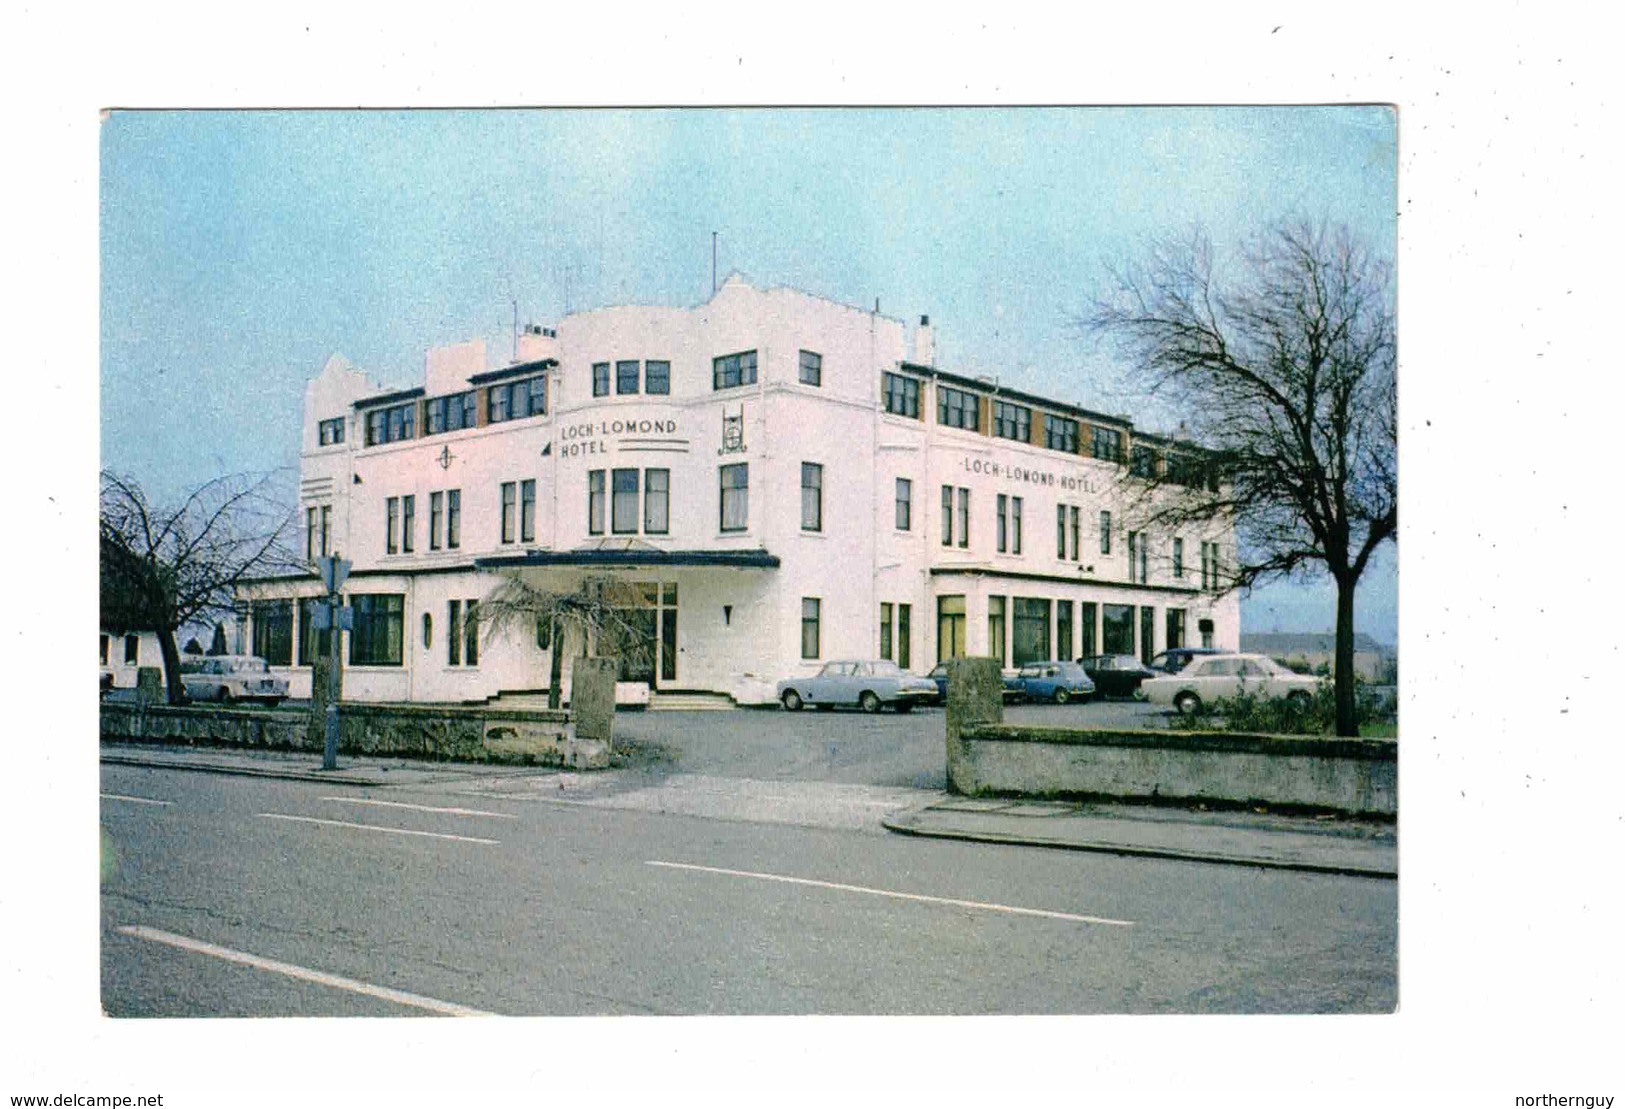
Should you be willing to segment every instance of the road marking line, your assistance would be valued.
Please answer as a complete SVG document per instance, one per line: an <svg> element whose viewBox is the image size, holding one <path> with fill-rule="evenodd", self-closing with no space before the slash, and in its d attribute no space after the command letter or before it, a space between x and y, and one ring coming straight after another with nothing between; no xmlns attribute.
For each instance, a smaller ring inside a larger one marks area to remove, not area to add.
<svg viewBox="0 0 1625 1109"><path fill-rule="evenodd" d="M141 804L168 807L174 802L117 794L101 793L100 797L105 800L113 800Z"/></svg>
<svg viewBox="0 0 1625 1109"><path fill-rule="evenodd" d="M516 815L489 811L452 807L438 807L364 798L324 797L319 799L328 802L379 806L404 809L423 812L513 819L517 819Z"/></svg>
<svg viewBox="0 0 1625 1109"><path fill-rule="evenodd" d="M143 926L118 926L115 931L129 936L224 960L230 962L286 976L449 1016L492 1016L496 1014L464 1006L249 954L191 938Z"/></svg>
<svg viewBox="0 0 1625 1109"><path fill-rule="evenodd" d="M491 845L498 845L499 841L483 838L397 828L284 814L262 813L258 816L265 818L337 827L360 829L402 835L416 836Z"/></svg>
<svg viewBox="0 0 1625 1109"><path fill-rule="evenodd" d="M864 893L891 898L993 911L1094 924L1131 927L1134 922L1129 921L991 903L923 895L802 878L681 863L649 860L646 865L774 881L840 891Z"/></svg>

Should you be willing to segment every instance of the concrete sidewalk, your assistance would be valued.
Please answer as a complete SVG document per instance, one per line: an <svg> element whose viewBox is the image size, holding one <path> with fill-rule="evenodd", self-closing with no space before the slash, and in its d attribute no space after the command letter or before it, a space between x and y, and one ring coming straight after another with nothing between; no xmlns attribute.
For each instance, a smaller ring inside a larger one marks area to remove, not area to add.
<svg viewBox="0 0 1625 1109"><path fill-rule="evenodd" d="M127 765L362 786L400 787L469 781L473 779L558 775L558 768L492 764L440 762L389 757L341 755L334 771L323 771L321 754L315 752L110 743L100 744L100 761L105 764Z"/></svg>
<svg viewBox="0 0 1625 1109"><path fill-rule="evenodd" d="M883 825L897 834L1042 847L1384 878L1397 878L1397 830L1394 824L1352 820L1293 817L1247 811L1209 811L1153 806L950 797L883 818Z"/></svg>

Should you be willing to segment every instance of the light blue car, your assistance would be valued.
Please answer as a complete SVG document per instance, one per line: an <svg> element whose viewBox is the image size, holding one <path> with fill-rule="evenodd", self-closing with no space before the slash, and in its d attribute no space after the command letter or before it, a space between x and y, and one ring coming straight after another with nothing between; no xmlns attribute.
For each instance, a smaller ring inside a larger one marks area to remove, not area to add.
<svg viewBox="0 0 1625 1109"><path fill-rule="evenodd" d="M783 680L777 684L777 696L786 710L797 711L809 704L821 709L828 709L839 705L856 707L868 713L878 712L883 705L891 705L899 713L909 712L918 704L931 702L938 696L936 683L906 672L889 660L843 660L828 662L816 676Z"/></svg>
<svg viewBox="0 0 1625 1109"><path fill-rule="evenodd" d="M1095 691L1095 684L1081 666L1075 662L1051 661L1024 665L1018 675L1023 687L1025 699L1029 701L1052 701L1057 704L1064 704L1071 700L1086 701Z"/></svg>

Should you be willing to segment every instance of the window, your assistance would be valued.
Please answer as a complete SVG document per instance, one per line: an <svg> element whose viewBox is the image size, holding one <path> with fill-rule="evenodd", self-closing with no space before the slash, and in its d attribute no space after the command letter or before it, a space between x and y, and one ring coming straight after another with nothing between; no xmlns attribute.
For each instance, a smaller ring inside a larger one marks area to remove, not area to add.
<svg viewBox="0 0 1625 1109"><path fill-rule="evenodd" d="M374 410L368 413L366 427L366 446L414 438L416 418L416 402L410 402L405 404Z"/></svg>
<svg viewBox="0 0 1625 1109"><path fill-rule="evenodd" d="M720 529L725 532L742 531L748 527L748 464L741 463L720 467Z"/></svg>
<svg viewBox="0 0 1625 1109"><path fill-rule="evenodd" d="M447 614L447 664L452 667L477 665L478 656L477 617L477 601L454 599L448 601Z"/></svg>
<svg viewBox="0 0 1625 1109"><path fill-rule="evenodd" d="M407 495L402 497L402 517L401 548L404 553L413 553L415 546L415 495Z"/></svg>
<svg viewBox="0 0 1625 1109"><path fill-rule="evenodd" d="M251 609L253 654L264 659L272 666L288 666L292 664L293 608L292 599L253 602Z"/></svg>
<svg viewBox="0 0 1625 1109"><path fill-rule="evenodd" d="M893 655L893 607L891 603L881 602L880 607L880 625L879 658L890 660Z"/></svg>
<svg viewBox="0 0 1625 1109"><path fill-rule="evenodd" d="M124 640L124 661L126 665L139 665L139 635L125 635Z"/></svg>
<svg viewBox="0 0 1625 1109"><path fill-rule="evenodd" d="M324 420L319 423L319 446L325 446L335 445L344 443L345 425L346 421L344 417L339 417L331 419Z"/></svg>
<svg viewBox="0 0 1625 1109"><path fill-rule="evenodd" d="M989 655L998 661L1001 667L1007 665L1006 638L1006 598L1002 596L989 596L988 601L988 633Z"/></svg>
<svg viewBox="0 0 1625 1109"><path fill-rule="evenodd" d="M920 382L916 379L904 375L887 372L883 374L883 392L884 410L889 413L918 419L920 402Z"/></svg>
<svg viewBox="0 0 1625 1109"><path fill-rule="evenodd" d="M298 606L299 640L298 661L299 666L311 666L318 658L326 660L331 657L331 631L327 629L317 629L314 625L315 613L326 607L325 598L307 597L299 599Z"/></svg>
<svg viewBox="0 0 1625 1109"><path fill-rule="evenodd" d="M1215 542L1209 542L1203 541L1202 546L1203 578L1203 588L1215 591L1221 589L1220 578L1219 545Z"/></svg>
<svg viewBox="0 0 1625 1109"><path fill-rule="evenodd" d="M1140 622L1140 653L1142 662L1149 664L1154 654L1155 649L1153 640L1154 630L1154 608L1146 605L1139 608Z"/></svg>
<svg viewBox="0 0 1625 1109"><path fill-rule="evenodd" d="M1127 549L1128 553L1129 577L1130 582L1146 583L1148 579L1148 539L1144 533L1130 531L1128 535Z"/></svg>
<svg viewBox="0 0 1625 1109"><path fill-rule="evenodd" d="M651 534L667 534L669 530L669 505L670 473L669 469L649 469L644 472L644 532Z"/></svg>
<svg viewBox="0 0 1625 1109"><path fill-rule="evenodd" d="M979 430L978 401L974 394L938 384L939 406L939 424L974 431Z"/></svg>
<svg viewBox="0 0 1625 1109"><path fill-rule="evenodd" d="M1098 605L1094 602L1079 602L1078 610L1079 656L1090 656L1100 653L1096 635Z"/></svg>
<svg viewBox="0 0 1625 1109"><path fill-rule="evenodd" d="M1045 417L1045 445L1051 449L1073 453L1077 453L1079 438L1079 425L1077 420L1048 414Z"/></svg>
<svg viewBox="0 0 1625 1109"><path fill-rule="evenodd" d="M448 549L457 549L460 545L460 490L453 489L446 492L446 541Z"/></svg>
<svg viewBox="0 0 1625 1109"><path fill-rule="evenodd" d="M520 521L521 541L529 543L535 540L536 484L534 480L525 480L520 483Z"/></svg>
<svg viewBox="0 0 1625 1109"><path fill-rule="evenodd" d="M461 393L435 398L427 402L425 435L432 435L476 426L476 395L472 390Z"/></svg>
<svg viewBox="0 0 1625 1109"><path fill-rule="evenodd" d="M488 391L488 423L497 423L546 413L546 375L538 375L516 381L492 386ZM473 405L469 402L467 421L462 426L473 426Z"/></svg>
<svg viewBox="0 0 1625 1109"><path fill-rule="evenodd" d="M424 612L421 618L421 625L422 645L425 650L429 649L432 645L432 617L430 613Z"/></svg>
<svg viewBox="0 0 1625 1109"><path fill-rule="evenodd" d="M911 663L911 604L898 604L897 644L897 663L903 669L908 669Z"/></svg>
<svg viewBox="0 0 1625 1109"><path fill-rule="evenodd" d="M637 533L638 529L639 513L639 471L635 469L614 469L611 478L612 496L611 527L615 534Z"/></svg>
<svg viewBox="0 0 1625 1109"><path fill-rule="evenodd" d="M610 387L610 367L608 362L592 364L592 394L596 397L609 395Z"/></svg>
<svg viewBox="0 0 1625 1109"><path fill-rule="evenodd" d="M1185 642L1186 614L1185 610L1181 608L1167 608L1165 612L1165 628L1166 636L1165 649L1170 650L1183 647Z"/></svg>
<svg viewBox="0 0 1625 1109"><path fill-rule="evenodd" d="M995 400L992 405L992 415L993 431L996 436L1023 442L1029 442L1031 431L1031 410L1027 407Z"/></svg>
<svg viewBox="0 0 1625 1109"><path fill-rule="evenodd" d="M1122 432L1108 428L1096 426L1092 428L1092 455L1096 459L1115 463L1121 461L1122 445Z"/></svg>
<svg viewBox="0 0 1625 1109"><path fill-rule="evenodd" d="M1100 553L1105 556L1111 554L1111 515L1109 511L1100 511L1099 519Z"/></svg>
<svg viewBox="0 0 1625 1109"><path fill-rule="evenodd" d="M1127 537L1128 580L1132 582L1136 580L1136 553L1139 542L1139 532L1129 531Z"/></svg>
<svg viewBox="0 0 1625 1109"><path fill-rule="evenodd" d="M104 633L100 635L99 644L99 657L100 665L105 666L109 665L110 649L110 636Z"/></svg>
<svg viewBox="0 0 1625 1109"><path fill-rule="evenodd" d="M820 655L820 598L802 598L801 640L801 657L805 659L817 659Z"/></svg>
<svg viewBox="0 0 1625 1109"><path fill-rule="evenodd" d="M1059 599L1056 603L1056 646L1055 657L1060 660L1069 660L1076 657L1073 650L1073 601Z"/></svg>
<svg viewBox="0 0 1625 1109"><path fill-rule="evenodd" d="M1070 537L1071 541L1070 548L1071 552L1070 557L1073 561L1080 561L1080 530L1081 510L1076 506L1069 506Z"/></svg>
<svg viewBox="0 0 1625 1109"><path fill-rule="evenodd" d="M958 547L968 548L969 512L970 491L966 488L958 488L957 496Z"/></svg>
<svg viewBox="0 0 1625 1109"><path fill-rule="evenodd" d="M803 462L801 468L801 530L812 531L821 531L822 513L822 465Z"/></svg>
<svg viewBox="0 0 1625 1109"><path fill-rule="evenodd" d="M939 597L937 601L938 628L937 643L937 659L938 663L965 656L966 649L966 604L964 595L949 595Z"/></svg>
<svg viewBox="0 0 1625 1109"><path fill-rule="evenodd" d="M952 545L953 539L953 487L945 484L941 489L941 503L942 519L941 523L942 545L946 547Z"/></svg>
<svg viewBox="0 0 1625 1109"><path fill-rule="evenodd" d="M508 405L509 395L505 386L495 386L488 390L487 414L489 423L506 422L509 418Z"/></svg>
<svg viewBox="0 0 1625 1109"><path fill-rule="evenodd" d="M517 482L507 482L500 485L500 543L509 544L515 542L517 509Z"/></svg>
<svg viewBox="0 0 1625 1109"><path fill-rule="evenodd" d="M605 527L605 500L606 494L605 471L601 470L588 471L588 534L603 534Z"/></svg>
<svg viewBox="0 0 1625 1109"><path fill-rule="evenodd" d="M715 390L757 383L757 352L753 350L720 357L713 359L713 386Z"/></svg>
<svg viewBox="0 0 1625 1109"><path fill-rule="evenodd" d="M1101 608L1102 618L1102 653L1112 655L1133 655L1134 649L1133 605L1103 604Z"/></svg>
<svg viewBox="0 0 1625 1109"><path fill-rule="evenodd" d="M307 562L315 562L319 556L317 552L319 539L318 526L318 506L309 506L306 510L307 542L306 557Z"/></svg>
<svg viewBox="0 0 1625 1109"><path fill-rule="evenodd" d="M403 657L404 597L400 594L359 594L352 596L353 628L350 639L350 665L401 666Z"/></svg>
<svg viewBox="0 0 1625 1109"><path fill-rule="evenodd" d="M1051 657L1049 637L1051 602L1046 599L1016 597L1013 602L1012 637L1012 666L1020 667L1032 662L1048 661Z"/></svg>
<svg viewBox="0 0 1625 1109"><path fill-rule="evenodd" d="M1166 476L1169 483L1191 488L1202 488L1206 482L1205 468L1200 460L1187 455L1170 454L1167 459L1167 471Z"/></svg>
<svg viewBox="0 0 1625 1109"><path fill-rule="evenodd" d="M670 362L666 360L652 360L644 362L644 383L646 393L652 395L668 395L670 391Z"/></svg>
<svg viewBox="0 0 1625 1109"><path fill-rule="evenodd" d="M821 386L821 373L822 359L820 354L802 349L799 353L799 379L800 383L813 386Z"/></svg>
<svg viewBox="0 0 1625 1109"><path fill-rule="evenodd" d="M996 500L996 550L1004 553L1007 549L1007 505L1008 497L1004 494L998 494Z"/></svg>
<svg viewBox="0 0 1625 1109"><path fill-rule="evenodd" d="M1020 555L1022 549L1022 543L1023 497L1011 497L1011 553Z"/></svg>
<svg viewBox="0 0 1625 1109"><path fill-rule="evenodd" d="M1057 504L1057 559L1065 559L1067 550L1066 541L1067 534L1066 527L1066 513L1067 505Z"/></svg>
<svg viewBox="0 0 1625 1109"><path fill-rule="evenodd" d="M1130 455L1130 471L1133 476L1149 479L1156 478L1156 454L1150 447L1137 445L1132 447Z"/></svg>
<svg viewBox="0 0 1625 1109"><path fill-rule="evenodd" d="M442 546L443 524L443 493L437 491L430 493L429 550L439 550Z"/></svg>
<svg viewBox="0 0 1625 1109"><path fill-rule="evenodd" d="M635 394L639 392L640 363L635 360L630 361L617 361L615 365L616 373L616 391L617 395L626 394Z"/></svg>
<svg viewBox="0 0 1625 1109"><path fill-rule="evenodd" d="M1006 494L998 494L996 505L996 547L999 552L1021 553L1022 521L1022 498L1018 497L1007 498Z"/></svg>
<svg viewBox="0 0 1625 1109"><path fill-rule="evenodd" d="M895 526L897 530L907 531L911 530L912 482L905 478L897 478L895 485Z"/></svg>
<svg viewBox="0 0 1625 1109"><path fill-rule="evenodd" d="M386 498L386 553L393 554L398 553L399 519L399 498L395 497Z"/></svg>
<svg viewBox="0 0 1625 1109"><path fill-rule="evenodd" d="M1177 537L1172 540L1172 574L1177 579L1183 578L1184 568L1184 558L1183 539Z"/></svg>

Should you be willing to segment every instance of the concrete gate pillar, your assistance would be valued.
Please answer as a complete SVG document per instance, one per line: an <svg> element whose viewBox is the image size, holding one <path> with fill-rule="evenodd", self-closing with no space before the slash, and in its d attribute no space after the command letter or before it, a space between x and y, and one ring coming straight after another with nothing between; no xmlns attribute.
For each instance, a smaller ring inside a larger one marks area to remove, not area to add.
<svg viewBox="0 0 1625 1109"><path fill-rule="evenodd" d="M312 680L311 707L305 730L305 745L308 749L320 751L325 749L325 714L329 699L330 677L332 666L329 652L318 652L312 660ZM343 658L341 653L338 666L342 697ZM342 748L342 719L341 715L340 745Z"/></svg>
<svg viewBox="0 0 1625 1109"><path fill-rule="evenodd" d="M967 657L949 661L945 718L946 726L947 785L951 793L974 792L974 774L967 761L966 750L960 738L964 730L979 724L1002 723L1003 697L1002 675L999 661L989 657Z"/></svg>
<svg viewBox="0 0 1625 1109"><path fill-rule="evenodd" d="M574 662L571 674L571 710L578 739L599 741L608 746L612 743L613 720L615 709L615 685L618 666L616 660L607 658L578 658Z"/></svg>

